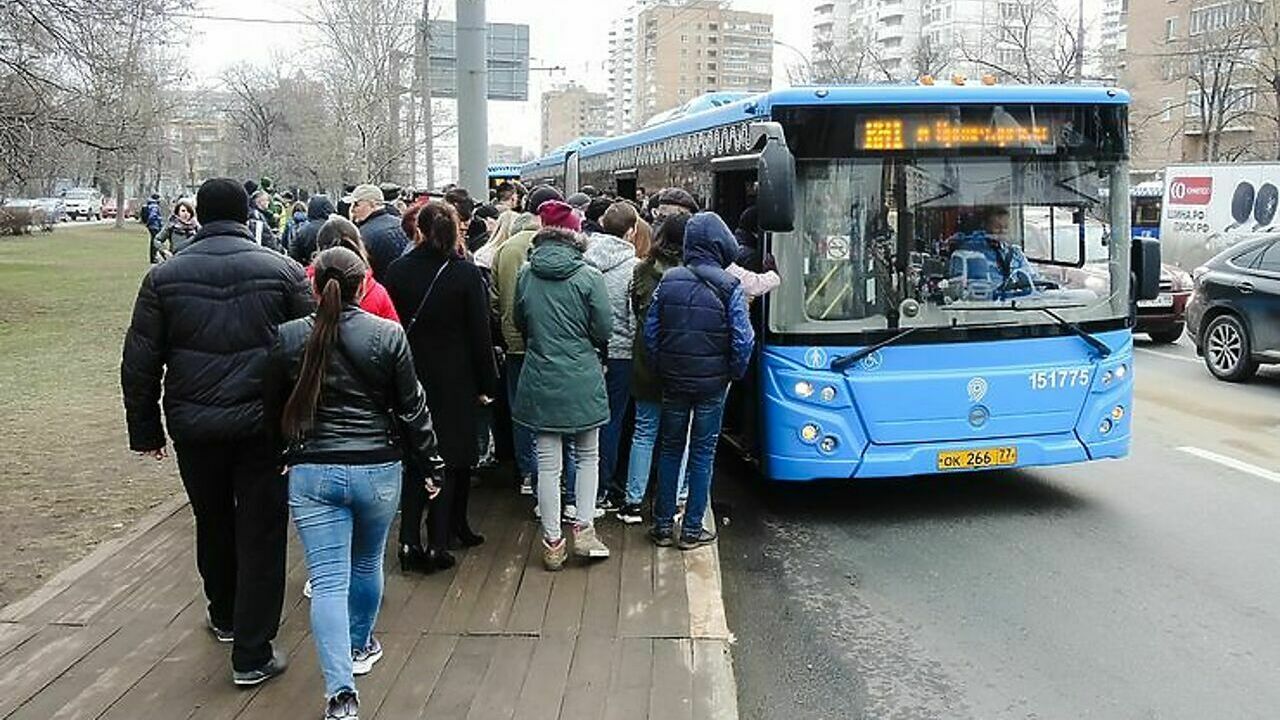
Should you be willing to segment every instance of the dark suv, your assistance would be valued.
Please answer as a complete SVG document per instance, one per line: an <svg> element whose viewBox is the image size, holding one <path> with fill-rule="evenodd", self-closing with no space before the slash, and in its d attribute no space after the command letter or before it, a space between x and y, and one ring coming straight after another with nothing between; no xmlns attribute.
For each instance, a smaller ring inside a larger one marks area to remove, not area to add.
<svg viewBox="0 0 1280 720"><path fill-rule="evenodd" d="M1280 363L1280 235L1272 235L1239 243L1222 252L1194 271L1194 289L1186 311L1187 330L1211 373L1221 380L1236 382L1250 378L1262 363Z"/></svg>

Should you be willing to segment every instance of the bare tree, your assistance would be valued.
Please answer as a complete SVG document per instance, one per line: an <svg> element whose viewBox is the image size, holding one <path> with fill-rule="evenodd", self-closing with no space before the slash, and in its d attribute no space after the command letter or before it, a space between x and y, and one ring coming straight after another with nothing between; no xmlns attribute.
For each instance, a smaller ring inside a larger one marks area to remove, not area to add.
<svg viewBox="0 0 1280 720"><path fill-rule="evenodd" d="M966 61L993 73L1000 79L1029 84L1060 84L1075 81L1077 60L1082 60L1085 50L1076 19L1062 16L1054 0L1000 0L998 20L983 31L978 38L961 43L960 52Z"/></svg>

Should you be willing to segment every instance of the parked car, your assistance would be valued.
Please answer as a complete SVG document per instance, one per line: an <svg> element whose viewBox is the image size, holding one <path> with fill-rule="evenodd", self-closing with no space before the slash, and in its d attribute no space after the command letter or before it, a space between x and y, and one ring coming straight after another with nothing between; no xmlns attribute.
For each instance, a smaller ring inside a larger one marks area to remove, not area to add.
<svg viewBox="0 0 1280 720"><path fill-rule="evenodd" d="M47 222L52 223L64 222L68 220L64 199L53 197L43 198L36 201L43 209L45 213Z"/></svg>
<svg viewBox="0 0 1280 720"><path fill-rule="evenodd" d="M1193 283L1191 275L1173 265L1162 264L1160 277L1159 296L1155 299L1138 301L1136 322L1134 332L1145 333L1156 343L1174 343L1180 338L1184 330L1186 306L1192 293Z"/></svg>
<svg viewBox="0 0 1280 720"><path fill-rule="evenodd" d="M1223 251L1193 272L1194 288L1186 313L1187 329L1210 372L1219 379L1231 382L1245 381L1255 374L1260 364L1280 363L1280 235L1270 235L1240 243Z"/></svg>
<svg viewBox="0 0 1280 720"><path fill-rule="evenodd" d="M12 198L5 201L0 207L0 234L19 235L29 233L34 227L46 231L51 231L53 226L39 200Z"/></svg>
<svg viewBox="0 0 1280 720"><path fill-rule="evenodd" d="M117 204L115 198L111 197L104 197L102 204L102 218L115 218L117 214Z"/></svg>
<svg viewBox="0 0 1280 720"><path fill-rule="evenodd" d="M103 198L100 192L93 188L75 188L63 192L67 215L74 219L101 219Z"/></svg>

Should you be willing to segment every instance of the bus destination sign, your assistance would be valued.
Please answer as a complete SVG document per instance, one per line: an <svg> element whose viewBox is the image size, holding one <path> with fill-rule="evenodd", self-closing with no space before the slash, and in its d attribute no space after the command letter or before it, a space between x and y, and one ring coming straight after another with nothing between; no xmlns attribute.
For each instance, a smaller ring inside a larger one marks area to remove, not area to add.
<svg viewBox="0 0 1280 720"><path fill-rule="evenodd" d="M857 148L864 151L894 151L905 150L1031 147L1051 145L1051 127L1041 124L1020 124L996 125L990 122L965 122L935 115L877 116L861 117L857 126Z"/></svg>

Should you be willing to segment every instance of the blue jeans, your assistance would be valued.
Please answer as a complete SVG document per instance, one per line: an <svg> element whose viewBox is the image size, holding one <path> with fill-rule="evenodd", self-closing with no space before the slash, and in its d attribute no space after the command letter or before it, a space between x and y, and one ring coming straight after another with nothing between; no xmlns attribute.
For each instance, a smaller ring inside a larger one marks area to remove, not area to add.
<svg viewBox="0 0 1280 720"><path fill-rule="evenodd" d="M310 608L311 627L325 681L326 698L345 690L356 690L352 670L352 649L368 647L383 595L383 558L388 532L398 506L401 483L401 462L367 465L302 464L290 468L289 504L305 553L313 593Z"/></svg>
<svg viewBox="0 0 1280 720"><path fill-rule="evenodd" d="M630 382L632 359L626 359L611 359L607 361L606 383L610 414L609 422L601 429L600 439L599 492L601 500L607 496L620 500L626 489L616 478L619 474L617 468L626 412L630 398Z"/></svg>
<svg viewBox="0 0 1280 720"><path fill-rule="evenodd" d="M638 505L643 502L648 485L658 438L662 409L661 403L652 401L636 399L635 424L629 458L625 504ZM686 469L689 454L687 445L682 455L679 472L678 501L682 502L686 499L688 492Z"/></svg>
<svg viewBox="0 0 1280 720"><path fill-rule="evenodd" d="M512 426L515 461L518 474L522 477L536 478L537 470L537 459L535 449L535 436L533 430L513 421ZM509 402L514 406L520 373L523 363L524 355L511 353L506 355L507 368L506 379Z"/></svg>
<svg viewBox="0 0 1280 720"><path fill-rule="evenodd" d="M657 500L654 512L654 527L660 530L671 530L674 521L681 457L687 447L689 452L687 469L688 497L683 520L682 537L693 537L699 534L708 504L715 454L724 410L725 394L718 394L709 398L697 399L678 397L664 397L662 405L661 432L661 448Z"/></svg>

